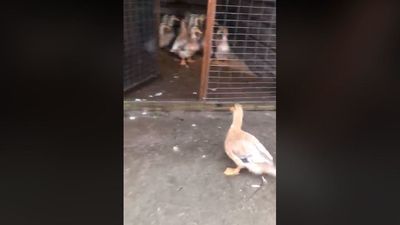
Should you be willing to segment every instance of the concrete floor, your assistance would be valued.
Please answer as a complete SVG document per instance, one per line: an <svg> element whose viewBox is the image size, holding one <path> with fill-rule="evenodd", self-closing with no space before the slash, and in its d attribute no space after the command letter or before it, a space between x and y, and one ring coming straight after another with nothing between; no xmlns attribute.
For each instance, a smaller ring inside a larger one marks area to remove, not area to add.
<svg viewBox="0 0 400 225"><path fill-rule="evenodd" d="M276 225L276 179L265 175L268 182L251 197L257 189L251 186L261 184L261 178L244 170L239 176L227 177L223 174L224 169L235 164L225 155L223 144L226 132L231 122L231 114L227 112L134 112L125 115L124 126L124 225L150 225L154 224L173 225ZM276 156L276 135L275 112L268 111L246 112L243 129L253 134L263 143L273 156Z"/></svg>
<svg viewBox="0 0 400 225"><path fill-rule="evenodd" d="M160 76L141 85L124 94L125 100L133 100L138 99L150 101L160 101L167 100L171 101L182 100L188 101L197 100L200 86L200 78L202 58L199 54L192 58L196 61L189 64L189 68L179 65L180 62L177 56L164 50L159 50L160 70Z"/></svg>

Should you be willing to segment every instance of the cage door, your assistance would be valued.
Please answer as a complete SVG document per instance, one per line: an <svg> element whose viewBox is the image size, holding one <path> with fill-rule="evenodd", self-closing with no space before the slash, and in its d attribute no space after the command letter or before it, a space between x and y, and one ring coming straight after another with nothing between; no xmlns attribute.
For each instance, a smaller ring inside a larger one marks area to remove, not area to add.
<svg viewBox="0 0 400 225"><path fill-rule="evenodd" d="M270 102L275 104L276 98L276 41L275 0L209 0L209 4L207 28L207 41L203 64L201 91L201 99L212 102Z"/></svg>

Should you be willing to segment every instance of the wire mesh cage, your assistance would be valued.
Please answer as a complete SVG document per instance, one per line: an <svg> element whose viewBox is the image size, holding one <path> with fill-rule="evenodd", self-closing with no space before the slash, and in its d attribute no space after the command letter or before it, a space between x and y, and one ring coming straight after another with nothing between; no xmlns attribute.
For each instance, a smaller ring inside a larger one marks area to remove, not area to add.
<svg viewBox="0 0 400 225"><path fill-rule="evenodd" d="M213 27L209 32L209 47L208 56L203 65L205 72L204 92L202 98L207 101L224 102L276 102L276 7L275 0L209 0L209 11L212 15L208 24Z"/></svg>
<svg viewBox="0 0 400 225"><path fill-rule="evenodd" d="M159 70L157 60L157 17L156 12L157 6L156 1L148 0L124 0L124 66L123 70L124 74L124 91L136 86L159 75Z"/></svg>

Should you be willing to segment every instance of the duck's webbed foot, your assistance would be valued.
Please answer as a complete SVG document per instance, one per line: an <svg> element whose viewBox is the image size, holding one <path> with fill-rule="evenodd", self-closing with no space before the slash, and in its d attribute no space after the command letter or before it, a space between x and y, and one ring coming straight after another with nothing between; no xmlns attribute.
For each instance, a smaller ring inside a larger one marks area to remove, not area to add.
<svg viewBox="0 0 400 225"><path fill-rule="evenodd" d="M185 59L181 59L180 65L184 66L188 68L188 64L187 64Z"/></svg>
<svg viewBox="0 0 400 225"><path fill-rule="evenodd" d="M227 176L231 176L238 175L240 172L241 168L239 167L233 168L229 168L228 166L224 172L225 175Z"/></svg>
<svg viewBox="0 0 400 225"><path fill-rule="evenodd" d="M190 56L187 61L190 63L192 63L196 61L194 60L193 60Z"/></svg>

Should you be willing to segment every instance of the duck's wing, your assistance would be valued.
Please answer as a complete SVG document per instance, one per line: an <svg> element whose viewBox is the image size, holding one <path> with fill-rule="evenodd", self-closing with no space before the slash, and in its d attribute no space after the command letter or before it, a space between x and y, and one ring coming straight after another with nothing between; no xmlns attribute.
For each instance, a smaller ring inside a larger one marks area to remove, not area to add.
<svg viewBox="0 0 400 225"><path fill-rule="evenodd" d="M233 150L232 153L244 163L264 163L273 164L273 157L260 142L255 137L250 134L247 133L244 137L237 141L236 146Z"/></svg>
<svg viewBox="0 0 400 225"><path fill-rule="evenodd" d="M273 157L270 153L265 147L256 137L249 133L245 132L244 133L245 137L254 144L259 151L266 155L269 160L273 161Z"/></svg>
<svg viewBox="0 0 400 225"><path fill-rule="evenodd" d="M239 139L235 144L235 148L233 148L232 153L233 157L234 157L241 160L240 161L244 164L249 163L254 163L261 164L265 163L269 164L273 164L273 161L270 156L272 154L267 154L261 149L263 148L260 149L259 145L251 141L244 139Z"/></svg>
<svg viewBox="0 0 400 225"><path fill-rule="evenodd" d="M176 52L184 49L185 45L187 44L187 40L185 38L181 38L178 36L173 45L171 49L171 52Z"/></svg>

